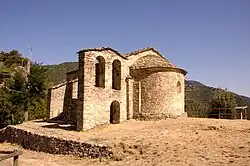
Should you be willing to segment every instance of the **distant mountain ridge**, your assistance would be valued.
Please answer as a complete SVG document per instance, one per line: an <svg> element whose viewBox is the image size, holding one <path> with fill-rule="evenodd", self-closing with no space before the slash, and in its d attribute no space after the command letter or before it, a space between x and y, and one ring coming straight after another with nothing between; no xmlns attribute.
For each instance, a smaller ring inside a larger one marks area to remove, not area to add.
<svg viewBox="0 0 250 166"><path fill-rule="evenodd" d="M190 111L190 106L195 107L199 110L207 110L209 107L209 102L212 97L214 92L217 88L207 86L197 81L193 80L186 80L185 83L185 100L186 110ZM49 77L51 78L49 78L52 83L52 85L55 85L66 81L66 73L78 69L78 62L66 62L56 65L46 65L50 72ZM237 105L240 106L246 106L250 107L250 98L245 96L239 95L235 93L236 97Z"/></svg>

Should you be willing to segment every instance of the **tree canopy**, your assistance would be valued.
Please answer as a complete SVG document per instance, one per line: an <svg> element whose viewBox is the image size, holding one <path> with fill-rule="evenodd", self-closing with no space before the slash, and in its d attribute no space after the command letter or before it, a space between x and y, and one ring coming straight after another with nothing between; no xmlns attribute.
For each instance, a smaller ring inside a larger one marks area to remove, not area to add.
<svg viewBox="0 0 250 166"><path fill-rule="evenodd" d="M231 92L230 92L226 90L220 89L216 89L214 93L214 95L211 100L210 103L211 103L211 107L212 109L215 108L231 108L231 109L235 107L236 107L237 103L236 105L236 95Z"/></svg>
<svg viewBox="0 0 250 166"><path fill-rule="evenodd" d="M227 118L231 119L236 117L236 112L234 108L237 106L236 99L236 95L231 92L230 92L226 90L220 89L216 89L214 92L214 94L210 101L210 104L211 108L209 112L208 113L208 117L220 118L222 114L223 118Z"/></svg>
<svg viewBox="0 0 250 166"><path fill-rule="evenodd" d="M9 124L15 124L22 123L24 119L24 111L28 109L29 115L29 119L42 118L46 116L46 95L48 87L48 77L47 68L37 63L32 63L29 71L27 65L28 59L23 57L17 50L13 50L9 52L0 51L0 73L9 73L10 77L0 79L2 80L0 88L0 128L5 126Z"/></svg>

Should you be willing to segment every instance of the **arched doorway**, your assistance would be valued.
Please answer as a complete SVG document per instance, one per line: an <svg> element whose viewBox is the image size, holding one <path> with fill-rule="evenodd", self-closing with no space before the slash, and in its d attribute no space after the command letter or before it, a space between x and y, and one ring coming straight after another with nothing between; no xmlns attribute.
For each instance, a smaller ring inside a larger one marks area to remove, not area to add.
<svg viewBox="0 0 250 166"><path fill-rule="evenodd" d="M114 101L111 103L110 110L110 123L115 124L121 123L120 122L120 103L118 101Z"/></svg>

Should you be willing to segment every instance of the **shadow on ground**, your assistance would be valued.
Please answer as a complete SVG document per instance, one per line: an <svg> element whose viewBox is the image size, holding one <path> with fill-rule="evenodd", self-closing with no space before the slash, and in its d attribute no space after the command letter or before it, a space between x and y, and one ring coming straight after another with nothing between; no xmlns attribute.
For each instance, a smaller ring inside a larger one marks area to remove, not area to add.
<svg viewBox="0 0 250 166"><path fill-rule="evenodd" d="M32 122L39 123L46 123L46 125L43 125L40 127L45 128L60 129L67 130L67 131L71 130L75 130L75 129L74 125L64 122L66 121L58 120L36 120Z"/></svg>
<svg viewBox="0 0 250 166"><path fill-rule="evenodd" d="M73 125L69 124L65 124L53 123L54 124L44 125L40 127L47 128L61 129L69 131L71 130L75 130L75 127Z"/></svg>

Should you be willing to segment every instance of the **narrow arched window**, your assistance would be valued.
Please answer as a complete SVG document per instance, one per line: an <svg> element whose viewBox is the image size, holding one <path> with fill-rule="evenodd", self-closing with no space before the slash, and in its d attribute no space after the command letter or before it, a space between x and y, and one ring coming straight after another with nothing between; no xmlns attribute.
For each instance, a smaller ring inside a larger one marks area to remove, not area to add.
<svg viewBox="0 0 250 166"><path fill-rule="evenodd" d="M177 92L180 93L181 93L181 84L179 80L177 83Z"/></svg>
<svg viewBox="0 0 250 166"><path fill-rule="evenodd" d="M118 60L114 60L112 64L112 88L116 90L120 90L121 88L121 62Z"/></svg>
<svg viewBox="0 0 250 166"><path fill-rule="evenodd" d="M95 86L98 87L105 87L105 59L103 57L99 56L96 58L95 69Z"/></svg>

